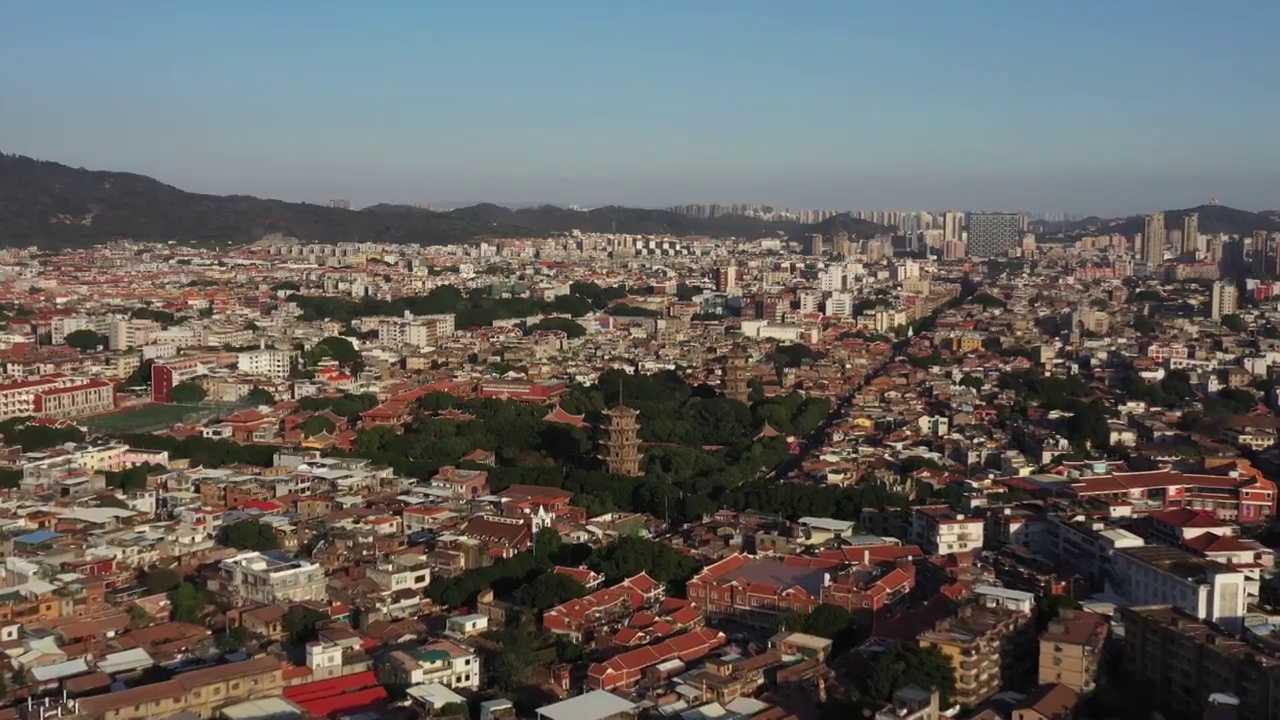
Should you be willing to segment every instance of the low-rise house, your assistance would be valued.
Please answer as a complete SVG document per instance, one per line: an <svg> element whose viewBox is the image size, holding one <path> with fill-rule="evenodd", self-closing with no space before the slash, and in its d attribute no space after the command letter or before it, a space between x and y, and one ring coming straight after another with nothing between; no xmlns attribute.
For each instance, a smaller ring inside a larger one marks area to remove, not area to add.
<svg viewBox="0 0 1280 720"><path fill-rule="evenodd" d="M382 661L379 670L381 683L405 688L430 683L438 683L448 688L475 690L479 689L481 676L481 659L477 653L457 643L450 641L437 641L417 648L391 651Z"/></svg>

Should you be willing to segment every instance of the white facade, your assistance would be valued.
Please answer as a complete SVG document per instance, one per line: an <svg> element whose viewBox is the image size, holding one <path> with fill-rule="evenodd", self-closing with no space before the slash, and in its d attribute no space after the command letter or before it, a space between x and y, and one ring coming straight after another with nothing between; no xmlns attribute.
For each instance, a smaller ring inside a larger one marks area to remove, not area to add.
<svg viewBox="0 0 1280 720"><path fill-rule="evenodd" d="M64 344L66 335L81 330L88 330L104 335L109 333L113 318L109 317L94 317L83 315L73 315L75 316L58 317L53 320L51 326L51 340L53 344Z"/></svg>
<svg viewBox="0 0 1280 720"><path fill-rule="evenodd" d="M831 316L847 317L851 316L855 302L852 294L845 292L836 292L827 298L825 314Z"/></svg>
<svg viewBox="0 0 1280 720"><path fill-rule="evenodd" d="M385 592L392 592L404 590L422 591L431 583L431 574L429 566L424 564L414 565L399 562L393 559L387 562L382 562L367 571L367 575Z"/></svg>
<svg viewBox="0 0 1280 720"><path fill-rule="evenodd" d="M820 272L818 279L820 289L825 292L838 292L845 289L845 278L844 267L841 265L834 265Z"/></svg>
<svg viewBox="0 0 1280 720"><path fill-rule="evenodd" d="M264 348L238 353L237 367L240 371L247 374L281 380L288 378L290 370L291 353L284 350Z"/></svg>
<svg viewBox="0 0 1280 720"><path fill-rule="evenodd" d="M202 346L202 338L199 329L185 327L173 327L150 333L145 344L152 344L169 345L179 348L193 348Z"/></svg>
<svg viewBox="0 0 1280 720"><path fill-rule="evenodd" d="M159 323L152 320L138 319L125 319L111 322L108 334L109 348L113 350L121 350L150 344L152 335L162 329Z"/></svg>
<svg viewBox="0 0 1280 720"><path fill-rule="evenodd" d="M481 659L473 650L452 641L441 641L428 644L412 650L399 650L388 654L380 673L380 677L384 684L415 686L434 682L452 689L478 690L480 686Z"/></svg>
<svg viewBox="0 0 1280 720"><path fill-rule="evenodd" d="M912 514L909 529L909 541L913 544L917 545L929 555L936 555L969 552L983 548L985 520L979 518L972 518L943 506L928 506L915 509Z"/></svg>
<svg viewBox="0 0 1280 720"><path fill-rule="evenodd" d="M1220 563L1202 560L1175 548L1154 546L1118 552L1113 556L1111 570L1106 577L1107 592L1126 605L1172 605L1198 618L1213 621L1232 631L1239 631L1243 626L1248 590L1248 579L1245 572Z"/></svg>
<svg viewBox="0 0 1280 720"><path fill-rule="evenodd" d="M1238 309L1238 292L1234 283L1227 281L1219 281L1214 283L1212 295L1211 316L1213 320L1218 321L1224 316L1235 314Z"/></svg>
<svg viewBox="0 0 1280 720"><path fill-rule="evenodd" d="M265 604L295 602L326 601L327 597L325 572L322 567L309 561L296 559L279 552L247 552L222 561L220 565L220 575L224 586L236 598Z"/></svg>

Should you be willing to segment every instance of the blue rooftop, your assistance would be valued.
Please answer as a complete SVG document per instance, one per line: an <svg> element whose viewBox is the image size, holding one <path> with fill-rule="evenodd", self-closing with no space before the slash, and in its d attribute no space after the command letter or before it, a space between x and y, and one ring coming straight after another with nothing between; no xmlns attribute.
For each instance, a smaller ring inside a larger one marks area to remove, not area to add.
<svg viewBox="0 0 1280 720"><path fill-rule="evenodd" d="M36 545L48 542L64 536L65 534L46 530L40 530L20 536L14 539L14 542L31 545Z"/></svg>

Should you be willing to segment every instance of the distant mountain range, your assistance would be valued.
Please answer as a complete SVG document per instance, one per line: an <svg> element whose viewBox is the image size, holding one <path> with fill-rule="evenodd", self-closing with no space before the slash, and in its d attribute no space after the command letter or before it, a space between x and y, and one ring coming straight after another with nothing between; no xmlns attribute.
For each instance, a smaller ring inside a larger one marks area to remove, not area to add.
<svg viewBox="0 0 1280 720"><path fill-rule="evenodd" d="M1167 230L1181 229L1185 217L1191 213L1199 213L1198 226L1201 233L1208 234L1226 233L1232 235L1247 235L1257 230L1272 232L1280 230L1280 211L1266 211L1255 213L1220 205L1201 205L1193 208L1165 211L1165 226ZM1104 219L1095 216L1069 222L1051 222L1035 221L1029 224L1033 230L1050 235L1079 235L1116 233L1126 235L1133 235L1143 232L1145 225L1145 216L1138 215L1122 218Z"/></svg>
<svg viewBox="0 0 1280 720"><path fill-rule="evenodd" d="M748 238L775 237L798 239L815 233L830 237L842 232L859 238L892 233L895 229L841 214L813 224L768 221L734 214L705 219L671 211L610 206L580 211L545 205L513 209L486 202L443 212L402 205L382 204L356 211L238 195L221 196L190 193L142 175L118 172L92 171L16 155L0 155L0 246L73 247L124 238L146 241L250 243L275 233L310 242L366 241L443 244L472 241L488 237L521 236L570 231ZM1199 212L1201 232L1247 234L1255 230L1280 231L1280 211L1253 213L1217 205L1168 212L1165 227L1178 229L1186 212ZM1144 224L1142 216L1109 220L1093 218L1067 223L1033 223L1033 227L1050 235L1095 232L1141 233Z"/></svg>
<svg viewBox="0 0 1280 720"><path fill-rule="evenodd" d="M797 223L773 223L743 216L726 216L704 219L668 211L609 206L586 211L574 211L548 205L516 209L483 203L442 213L405 205L382 204L356 211L238 195L220 196L190 193L142 175L118 172L92 171L16 155L0 155L0 246L80 247L121 238L149 241L252 243L269 234L281 234L309 242L363 241L444 244L471 241L488 237L521 236L564 231L607 232L753 238L792 235L806 230Z"/></svg>

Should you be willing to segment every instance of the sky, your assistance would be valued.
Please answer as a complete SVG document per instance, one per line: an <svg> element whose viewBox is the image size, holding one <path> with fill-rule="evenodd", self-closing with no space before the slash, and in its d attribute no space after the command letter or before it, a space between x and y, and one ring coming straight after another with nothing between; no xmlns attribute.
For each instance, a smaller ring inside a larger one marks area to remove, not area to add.
<svg viewBox="0 0 1280 720"><path fill-rule="evenodd" d="M140 172L188 190L309 201L436 203L474 200L655 207L681 203L766 203L795 208L1029 210L1116 215L1192 206L1217 196L1226 205L1254 210L1280 208L1280 1L1074 0L1065 3L994 0L863 2L852 0L432 0L220 0L206 3L141 0L6 0L0 55L0 150L92 168Z"/></svg>

